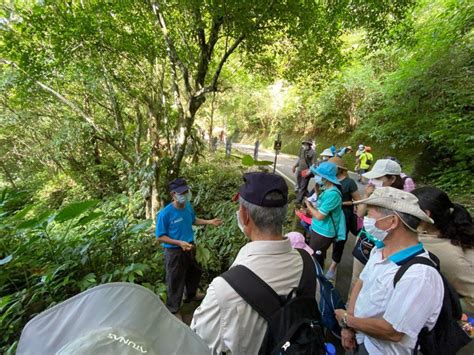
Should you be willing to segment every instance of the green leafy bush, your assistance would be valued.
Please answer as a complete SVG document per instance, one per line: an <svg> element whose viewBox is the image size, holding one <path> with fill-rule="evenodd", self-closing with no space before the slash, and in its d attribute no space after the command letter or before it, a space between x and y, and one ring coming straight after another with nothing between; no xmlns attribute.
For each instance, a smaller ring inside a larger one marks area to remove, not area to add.
<svg viewBox="0 0 474 355"><path fill-rule="evenodd" d="M196 236L197 258L203 268L203 285L207 285L213 278L227 269L233 261L239 249L248 241L237 226L235 213L238 209L238 204L232 201L232 197L238 192L238 188L242 183L242 172L238 167L237 159L222 159L217 158L209 162L189 167L183 173L191 185L193 193L193 204L197 216L204 219L219 218L224 222L220 227L196 227Z"/></svg>
<svg viewBox="0 0 474 355"><path fill-rule="evenodd" d="M150 232L151 221L138 221L128 216L125 212L130 201L127 197L119 195L100 205L98 200L93 200L70 203L59 210L48 210L44 206L31 204L24 192L10 191L1 192L0 209L0 295L1 353L6 353L11 345L13 350L21 330L29 319L44 310L78 293L101 283L118 281L133 282L142 284L159 294L164 292L162 281L164 272L162 258ZM26 204L21 206L18 200L24 200Z"/></svg>

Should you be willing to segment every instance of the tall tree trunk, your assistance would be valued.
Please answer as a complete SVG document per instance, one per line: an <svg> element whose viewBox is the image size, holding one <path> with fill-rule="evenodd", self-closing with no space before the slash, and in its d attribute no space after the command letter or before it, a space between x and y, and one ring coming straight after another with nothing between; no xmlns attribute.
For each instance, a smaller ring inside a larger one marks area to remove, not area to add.
<svg viewBox="0 0 474 355"><path fill-rule="evenodd" d="M209 150L212 151L212 141L214 125L214 121L215 103L215 92L213 92L213 95L211 103L211 111L210 118L209 131L208 136L209 134Z"/></svg>
<svg viewBox="0 0 474 355"><path fill-rule="evenodd" d="M13 176L11 174L4 164L5 163L1 162L0 163L5 174L5 176L10 184L11 184L14 189L16 189L16 184L15 184Z"/></svg>
<svg viewBox="0 0 474 355"><path fill-rule="evenodd" d="M179 176L182 161L184 157L188 140L191 135L192 126L194 122L196 113L205 101L205 97L202 95L198 96L192 96L189 101L188 108L184 113L184 119L183 117L184 127L184 138L182 143L178 145L178 148L175 157L173 169L172 173L172 177L176 177Z"/></svg>

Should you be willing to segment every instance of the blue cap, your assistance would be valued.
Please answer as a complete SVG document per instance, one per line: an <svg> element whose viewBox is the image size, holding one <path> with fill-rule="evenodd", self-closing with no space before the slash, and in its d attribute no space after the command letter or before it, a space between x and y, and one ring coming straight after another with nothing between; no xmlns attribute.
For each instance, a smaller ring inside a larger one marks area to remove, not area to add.
<svg viewBox="0 0 474 355"><path fill-rule="evenodd" d="M181 194L189 190L189 188L184 178L177 178L175 179L169 183L169 189L171 192L175 192L179 194Z"/></svg>
<svg viewBox="0 0 474 355"><path fill-rule="evenodd" d="M338 179L337 178L337 169L338 171L337 165L332 162L324 162L315 168L313 167L310 168L313 173L318 175L334 184L340 185L340 183Z"/></svg>
<svg viewBox="0 0 474 355"><path fill-rule="evenodd" d="M263 207L284 207L288 202L288 187L284 179L280 175L260 172L244 173L244 184L240 186L239 195L245 200L255 205ZM269 194L275 192L277 193L270 196Z"/></svg>

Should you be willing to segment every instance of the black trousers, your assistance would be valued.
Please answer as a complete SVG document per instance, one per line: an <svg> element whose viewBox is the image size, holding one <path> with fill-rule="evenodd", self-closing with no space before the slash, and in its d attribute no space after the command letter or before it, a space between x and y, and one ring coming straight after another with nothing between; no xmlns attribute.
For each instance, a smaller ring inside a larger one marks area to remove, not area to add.
<svg viewBox="0 0 474 355"><path fill-rule="evenodd" d="M332 260L336 263L340 263L348 236L350 231L355 237L358 233L357 228L357 218L353 211L353 206L349 207L351 208L343 207L343 211L346 223L346 240L341 241L337 241L334 239L333 251L332 256Z"/></svg>
<svg viewBox="0 0 474 355"><path fill-rule="evenodd" d="M301 172L298 168L297 173L298 193L297 192L296 202L298 203L302 203L304 197L306 197L309 195L308 191L308 187L311 177L303 177L301 176Z"/></svg>
<svg viewBox="0 0 474 355"><path fill-rule="evenodd" d="M176 313L179 309L181 305L183 294L184 291L187 299L195 296L198 288L202 272L202 271L195 258L195 247L190 251L185 252L180 247L179 249L165 248L164 256L165 258L166 282L167 288L167 299L166 306L172 313Z"/></svg>
<svg viewBox="0 0 474 355"><path fill-rule="evenodd" d="M324 262L326 255L327 250L331 245L335 238L328 238L319 234L315 232L311 228L309 235L310 235L309 246L313 249L314 253L314 258L321 266L324 270Z"/></svg>

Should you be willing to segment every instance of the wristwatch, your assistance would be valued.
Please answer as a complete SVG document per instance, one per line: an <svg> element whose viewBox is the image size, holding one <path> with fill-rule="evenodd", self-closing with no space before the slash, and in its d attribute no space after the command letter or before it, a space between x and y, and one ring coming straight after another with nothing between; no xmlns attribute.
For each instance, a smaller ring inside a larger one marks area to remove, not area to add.
<svg viewBox="0 0 474 355"><path fill-rule="evenodd" d="M339 323L341 327L341 328L345 329L349 328L347 324L347 320L348 314L349 313L345 312Z"/></svg>

